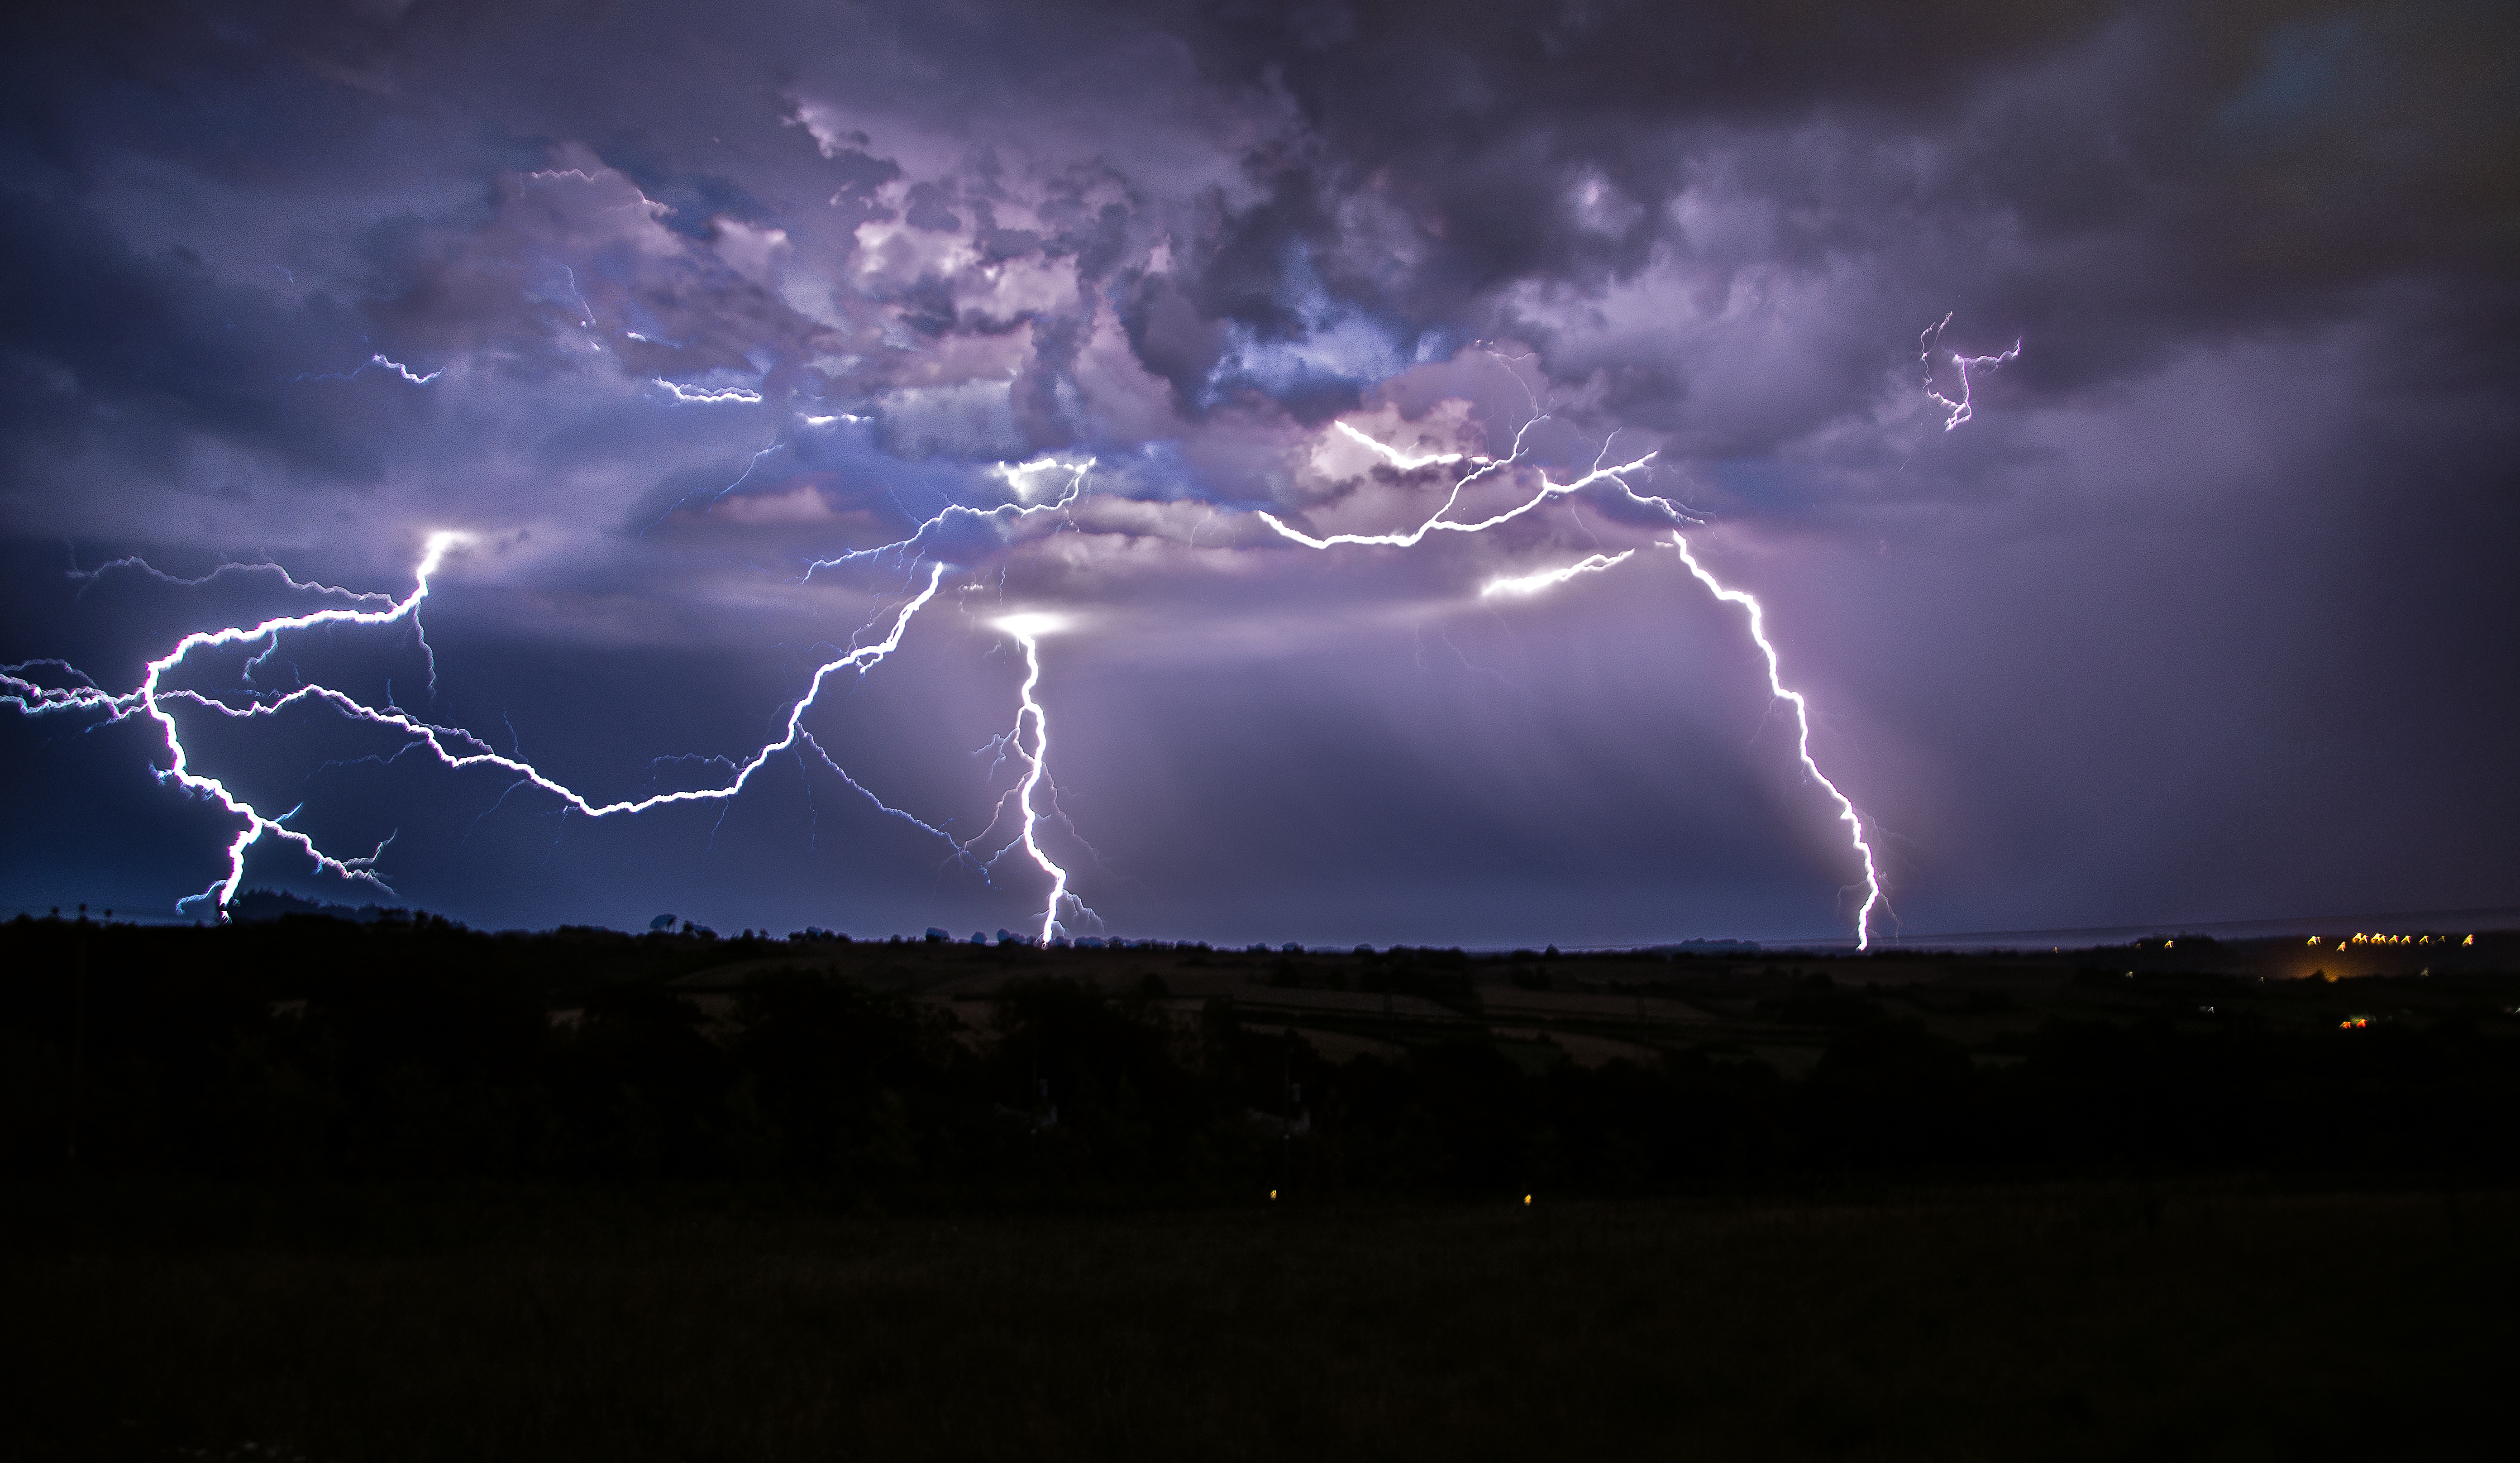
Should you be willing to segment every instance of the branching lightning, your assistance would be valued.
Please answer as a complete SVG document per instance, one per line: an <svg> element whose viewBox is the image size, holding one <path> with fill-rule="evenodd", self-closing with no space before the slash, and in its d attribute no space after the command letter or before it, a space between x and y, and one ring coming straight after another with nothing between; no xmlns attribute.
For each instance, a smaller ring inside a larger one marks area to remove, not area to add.
<svg viewBox="0 0 2520 1463"><path fill-rule="evenodd" d="M416 573L412 594L382 610L332 609L267 619L254 625L187 634L169 654L148 663L138 688L116 695L92 686L47 687L9 672L0 675L0 701L33 714L78 709L103 710L112 721L142 713L159 725L169 759L155 775L215 801L246 822L230 846L230 876L203 893L179 902L178 909L214 893L222 906L232 900L243 878L246 849L266 835L299 846L322 871L386 888L373 870L384 845L364 857L340 858L325 853L310 837L284 826L295 810L269 818L233 794L220 780L194 772L175 718L163 703L182 700L234 716L266 714L282 706L321 693L375 719L419 725L399 711L378 711L320 688L306 687L241 711L193 691L160 691L162 678L195 651L260 640L321 624L384 624L415 615L428 592L428 582L447 551L465 538L462 533L442 532L430 536Z"/></svg>
<svg viewBox="0 0 2520 1463"><path fill-rule="evenodd" d="M334 608L188 635L163 657L149 663L139 687L120 694L107 692L67 663L41 660L0 667L0 701L26 714L99 710L111 721L145 714L160 728L169 763L156 775L218 802L245 824L229 846L227 875L177 907L207 900L224 910L241 890L248 850L267 836L302 848L318 870L392 892L375 868L385 845L364 856L337 857L286 823L297 810L267 816L218 779L194 771L172 705L235 719L268 718L297 705L323 702L350 720L397 731L409 739L392 756L423 748L449 769L494 768L511 776L500 800L530 786L558 800L562 809L593 818L632 815L672 803L733 800L771 758L785 753L811 754L876 808L948 844L954 860L986 878L999 859L1018 846L1053 883L1040 926L1044 942L1057 935L1062 904L1089 918L1093 913L1067 892L1068 874L1042 846L1039 827L1048 781L1048 719L1036 695L1041 675L1037 637L1064 623L1055 616L1013 616L996 622L1021 645L1027 663L1015 727L1000 741L1026 766L1018 787L1000 800L1013 802L1017 835L986 860L976 851L998 821L968 842L885 802L848 773L801 725L831 675L846 669L864 674L897 649L912 619L937 596L950 565L918 551L923 539L955 515L1004 523L1063 509L1077 500L1092 465L1043 461L1000 465L997 472L1020 501L983 510L951 505L897 543L814 564L819 569L893 553L928 569L924 583L898 611L885 637L822 663L787 712L782 733L740 763L725 761L730 773L719 785L598 802L542 772L514 749L504 754L471 731L428 722L390 704L375 707L333 687L308 683L280 694L248 693L245 705L163 683L191 655L220 646L262 644L248 669L276 652L285 633L330 624L382 625L408 620L418 632L420 611L445 556L469 536L452 530L429 536L410 594L400 599L295 579L270 565L224 565L198 578L181 580L131 557L78 573L88 579L112 570L139 571L170 583L199 586L225 573L272 570L292 590L340 598L372 608ZM1064 491L1050 503L1026 504L1039 474L1065 472ZM42 666L60 670L54 685L31 677Z"/></svg>
<svg viewBox="0 0 2520 1463"><path fill-rule="evenodd" d="M1475 464L1472 471L1457 480L1444 504L1414 529L1379 534L1338 533L1318 537L1297 530L1270 512L1256 511L1254 516L1290 540L1316 550L1339 546L1413 547L1436 531L1479 533L1518 519L1555 499L1607 483L1639 506L1648 505L1685 524L1695 520L1668 501L1636 493L1621 475L1642 471L1655 458L1654 452L1609 469L1597 464L1583 476L1561 484L1550 479L1545 472L1534 472L1540 485L1529 498L1487 518L1467 523L1447 518L1469 484L1490 474L1515 466L1522 457L1524 436L1546 417L1535 417L1518 433L1513 454L1502 460L1457 454L1444 457L1409 458L1376 444L1390 462L1406 471L1414 467L1465 462ZM1344 422L1338 425L1348 434L1372 442Z"/></svg>
<svg viewBox="0 0 2520 1463"><path fill-rule="evenodd" d="M1061 617L1038 613L1005 617L993 622L1022 647L1027 672L1018 692L1020 705L1015 725L1006 741L1025 761L1026 771L1013 795L1020 822L1019 842L1030 858L1053 881L1037 939L1047 945L1060 932L1058 917L1062 900L1073 900L1067 892L1068 872L1050 857L1037 839L1039 812L1034 800L1047 775L1049 744L1047 712L1035 697L1041 677L1038 638L1065 626ZM1034 735L1029 750L1022 741L1025 720L1030 719Z"/></svg>
<svg viewBox="0 0 2520 1463"><path fill-rule="evenodd" d="M25 715L95 712L113 722L144 715L157 726L167 755L154 775L218 804L242 823L228 848L226 875L176 907L211 900L223 910L241 891L248 851L265 838L299 848L319 871L391 892L377 868L390 837L366 855L337 856L289 824L299 808L268 816L217 778L196 770L176 714L177 708L242 721L273 717L295 706L323 703L349 720L397 732L405 740L386 761L423 749L448 769L493 768L510 778L501 798L531 787L589 819L632 815L672 803L732 802L774 756L810 754L880 811L947 844L953 860L985 877L1017 846L1050 882L1037 936L1045 944L1063 934L1062 914L1095 920L1041 839L1043 818L1065 820L1049 768L1049 718L1041 697L1041 638L1068 626L1063 616L1037 612L1004 616L989 622L1020 647L1025 663L1013 726L989 746L1023 768L982 833L965 840L885 801L848 773L802 725L830 678L843 670L865 675L898 649L912 620L938 596L950 568L946 537L958 528L995 527L1002 542L1037 515L1065 516L1085 492L1092 463L1046 458L994 468L1011 499L985 508L950 502L895 542L810 561L798 582L848 565L926 568L925 581L899 606L883 638L824 661L787 709L781 733L742 760L720 759L726 775L712 786L599 801L541 772L515 746L505 754L469 730L428 722L386 700L381 708L320 683L272 692L250 686L254 670L278 653L284 635L327 625L380 626L408 621L426 651L420 617L436 572L469 535L448 530L428 536L407 596L362 593L293 578L274 565L224 565L198 578L177 578L130 557L72 573L90 581L114 570L144 572L174 585L198 586L228 572L273 571L291 591L337 599L330 607L185 636L147 667L132 691L111 693L66 663L40 660L0 667L0 701ZM1764 606L1752 593L1726 585L1697 559L1685 532L1704 520L1670 499L1640 491L1629 479L1653 467L1655 452L1606 466L1607 441L1588 470L1561 482L1526 460L1526 439L1544 420L1535 408L1507 456L1404 452L1340 420L1334 430L1403 475L1434 468L1460 469L1440 506L1411 528L1314 535L1264 510L1252 514L1278 536L1306 549L1413 548L1438 532L1476 534L1498 528L1579 493L1613 495L1661 518L1684 567L1715 599L1742 608L1774 699L1793 706L1801 768L1833 801L1863 871L1864 898L1855 918L1859 949L1868 949L1871 918L1885 899L1870 836L1856 804L1814 759L1809 698L1783 683L1780 654L1766 632ZM1932 368L1949 316L1919 336L1928 395L1944 409L1947 432L1971 419L1971 376L2016 359L2021 343L1994 356L1952 355L1959 377L1956 398L1937 388ZM246 663L247 688L214 694L166 684L190 657L219 647L259 647ZM1487 580L1479 597L1530 596L1623 565L1639 551L1598 552L1568 566ZM1532 484L1521 499L1483 517L1455 518L1466 492L1488 479ZM653 378L677 404L759 404L762 393L743 388L699 389ZM379 353L370 362L425 387L444 370L420 375ZM754 452L743 473L709 501L732 494L784 440ZM981 847L1012 814L1014 835L984 858ZM842 417L804 418L818 428Z"/></svg>
<svg viewBox="0 0 2520 1463"><path fill-rule="evenodd" d="M1992 370L2018 357L2023 343L2018 340L2009 349L1995 355L1967 356L1951 351L1958 377L1960 394L1956 398L1945 395L1936 385L1932 354L1940 345L1942 335L1954 316L1948 312L1944 319L1920 334L1919 358L1925 365L1924 386L1927 395L1946 410L1945 432L1952 431L1973 418L1971 371Z"/></svg>
<svg viewBox="0 0 2520 1463"><path fill-rule="evenodd" d="M1822 786L1838 806L1840 819L1849 825L1852 843L1863 863L1865 898L1857 919L1859 950L1868 949L1869 920L1882 895L1876 863L1862 818L1852 801L1821 769L1810 752L1811 732L1809 703L1804 694L1786 687L1781 681L1779 656L1765 632L1764 608L1754 595L1724 585L1696 560L1684 534L1674 532L1671 542L1692 575L1720 600L1741 606L1746 611L1750 635L1765 659L1772 697L1792 704L1797 720L1797 753L1805 773Z"/></svg>
<svg viewBox="0 0 2520 1463"><path fill-rule="evenodd" d="M1018 523L1037 515L1062 513L1078 500L1096 459L1089 458L1080 463L1064 463L1051 457L1020 464L998 464L992 470L1016 495L1016 501L980 509L953 503L922 522L910 536L885 544L809 563L800 580L808 580L818 571L852 565L924 558L949 524ZM1030 494L1029 474L1065 470L1071 475L1063 495L1052 501L1035 505L1021 501Z"/></svg>
<svg viewBox="0 0 2520 1463"><path fill-rule="evenodd" d="M1266 511L1254 514L1284 537L1315 550L1343 546L1413 547L1434 531L1480 533L1521 517L1553 500L1594 488L1615 491L1630 502L1654 509L1676 525L1693 525L1699 520L1668 499L1639 492L1626 480L1626 475L1645 470L1655 458L1653 452L1615 467L1602 467L1598 458L1586 474L1562 484L1534 470L1540 487L1524 501L1482 520L1463 522L1447 518L1472 480L1519 463L1530 432L1546 417L1535 416L1517 433L1513 452L1502 460L1463 454L1410 456L1375 441L1341 421L1339 429L1404 472L1429 466L1469 464L1472 470L1457 480L1442 507L1411 531L1385 533L1337 533L1319 537L1296 530ZM1797 750L1803 768L1832 797L1851 831L1852 846L1863 865L1865 897L1857 918L1859 949L1869 949L1869 921L1882 896L1877 868L1862 818L1850 800L1821 771L1811 753L1808 699L1781 683L1779 656L1764 632L1764 611L1754 595L1724 585L1695 559L1684 534L1674 530L1671 541L1692 574L1720 599L1747 609L1752 638L1765 658L1772 696L1794 706L1799 732ZM1522 576L1489 580L1481 596L1537 593L1585 573L1604 571L1631 557L1632 550L1613 556L1596 554L1572 566Z"/></svg>
<svg viewBox="0 0 2520 1463"><path fill-rule="evenodd" d="M663 378L652 378L654 384L665 390L677 402L695 404L760 404L764 398L760 392L749 389L731 387L711 389L685 386Z"/></svg>
<svg viewBox="0 0 2520 1463"><path fill-rule="evenodd" d="M265 816L217 779L194 772L170 702L232 718L269 717L301 703L324 702L351 720L397 730L413 740L402 750L425 746L449 770L490 766L514 775L512 787L530 785L558 799L565 808L592 818L637 813L671 803L731 800L772 756L795 747L805 735L800 723L830 676L846 668L864 674L897 648L912 618L936 595L947 566L935 563L924 586L900 609L886 637L822 663L787 713L783 734L741 763L723 785L598 803L541 772L522 757L501 754L470 731L428 723L394 707L375 708L329 686L307 685L240 707L197 691L161 688L163 679L197 650L260 641L322 624L380 625L416 617L446 552L467 539L461 532L432 533L417 571L413 593L382 610L332 609L187 635L167 655L149 663L139 687L118 696L88 685L45 686L18 674L26 665L0 672L0 701L31 715L78 709L102 710L112 720L144 713L160 727L169 761L157 775L213 800L246 822L230 846L228 875L177 908L209 898L222 908L234 900L244 878L246 852L266 835L296 845L324 871L390 892L374 867L384 846L363 857L341 858L326 853L310 837L284 826L292 813Z"/></svg>

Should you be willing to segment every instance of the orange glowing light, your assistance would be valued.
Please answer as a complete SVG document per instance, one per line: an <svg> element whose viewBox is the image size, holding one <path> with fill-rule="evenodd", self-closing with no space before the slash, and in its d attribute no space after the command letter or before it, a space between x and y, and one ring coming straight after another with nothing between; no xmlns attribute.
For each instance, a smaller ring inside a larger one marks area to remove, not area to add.
<svg viewBox="0 0 2520 1463"><path fill-rule="evenodd" d="M2340 1029L2362 1029L2368 1027L2368 1018L2363 1016L2351 1016L2340 1023Z"/></svg>

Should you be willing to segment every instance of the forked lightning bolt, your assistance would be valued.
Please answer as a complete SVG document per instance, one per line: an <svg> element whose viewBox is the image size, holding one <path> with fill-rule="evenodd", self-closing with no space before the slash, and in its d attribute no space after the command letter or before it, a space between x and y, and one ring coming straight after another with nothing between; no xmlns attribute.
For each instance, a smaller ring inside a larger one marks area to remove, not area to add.
<svg viewBox="0 0 2520 1463"><path fill-rule="evenodd" d="M598 803L550 777L520 757L500 754L470 732L426 722L395 707L375 708L327 685L307 685L238 708L196 691L161 688L165 677L195 652L224 645L248 644L323 624L383 624L416 617L446 552L467 538L460 532L431 534L408 596L381 610L332 609L187 635L167 655L149 663L139 687L117 696L89 685L50 687L22 677L23 665L0 671L0 699L28 714L82 709L105 711L112 720L144 713L160 727L169 761L157 775L215 800L246 823L230 846L228 876L177 907L211 898L222 908L233 901L244 879L246 851L267 835L298 846L320 869L391 892L373 868L382 849L363 857L338 858L323 851L310 837L284 826L288 815L266 816L216 779L195 772L169 703L180 703L236 719L267 718L298 704L321 701L350 719L399 730L451 769L497 768L559 799L566 808L594 818L637 813L665 804L732 800L772 756L796 747L804 736L800 723L830 676L847 668L863 674L897 648L913 617L935 597L947 568L933 564L925 585L900 609L885 639L848 652L818 666L805 692L789 707L782 735L744 760L722 786L666 793Z"/></svg>
<svg viewBox="0 0 2520 1463"><path fill-rule="evenodd" d="M1992 370L2018 357L2023 346L2019 339L2009 349L1995 355L1967 356L1951 351L1958 372L1959 395L1956 398L1945 395L1934 383L1933 354L1940 345L1942 335L1954 316L1948 313L1942 321L1922 332L1919 339L1919 359L1925 363L1925 389L1927 395L1946 410L1945 431L1950 432L1973 418L1971 371Z"/></svg>
<svg viewBox="0 0 2520 1463"><path fill-rule="evenodd" d="M1046 777L1049 741L1047 712L1035 697L1041 677L1038 637L1062 626L1064 621L1055 615L1033 614L1002 617L994 624L1016 640L1023 650L1027 671L1019 690L1020 709L1008 744L1025 760L1026 771L1014 794L1020 822L1020 844L1037 866L1053 880L1038 937L1046 945L1059 933L1058 917L1062 900L1070 900L1067 870L1051 859L1038 841L1037 825L1040 814L1034 800ZM1034 737L1028 751L1022 743L1025 720L1030 719ZM1091 914L1079 903L1079 912Z"/></svg>
<svg viewBox="0 0 2520 1463"><path fill-rule="evenodd" d="M1009 529L1039 515L1063 515L1082 496L1092 464L1045 459L996 468L1015 499L984 509L950 503L898 541L809 563L803 577L846 565L889 562L928 568L925 583L899 608L884 638L827 661L788 709L781 735L752 754L719 786L598 802L549 777L517 754L502 754L470 731L428 723L392 705L373 707L331 687L304 684L285 693L248 693L245 706L162 683L193 653L222 646L264 644L251 665L276 652L283 634L330 624L418 623L433 574L466 534L442 531L428 537L409 595L395 599L283 578L291 589L347 598L349 605L184 636L128 693L109 693L64 663L47 661L0 667L0 702L30 715L88 709L113 720L145 714L160 729L168 760L157 776L217 802L245 824L230 845L227 876L177 907L211 898L226 907L242 887L247 850L266 836L297 846L322 871L386 888L375 869L384 845L366 856L336 857L286 824L291 813L267 816L216 779L194 770L170 703L236 719L270 717L301 703L323 702L350 719L396 730L451 769L497 768L590 818L631 815L668 803L732 800L774 754L809 751L879 809L945 841L959 859L985 872L1018 846L1052 883L1037 937L1045 943L1060 935L1062 908L1095 917L1069 891L1070 876L1040 842L1040 820L1058 814L1049 767L1049 716L1038 696L1042 675L1040 638L1066 623L1053 614L1015 614L993 622L1019 645L1026 660L1014 727L992 744L1022 760L1024 772L983 833L966 842L883 802L840 768L801 726L829 677L845 669L865 674L898 648L912 619L937 596L948 569L935 540L956 521ZM1627 478L1651 466L1653 453L1558 481L1524 463L1525 439L1545 416L1534 414L1503 459L1466 453L1408 454L1339 421L1335 429L1404 474L1431 467L1466 467L1438 508L1413 528L1390 532L1309 534L1268 511L1253 514L1279 536L1306 548L1413 547L1436 532L1484 533L1580 492L1613 493L1674 525L1670 542L1692 576L1718 599L1744 609L1752 640L1764 658L1771 695L1795 709L1799 763L1834 801L1862 866L1864 898L1856 920L1859 949L1869 949L1870 920L1884 900L1878 868L1861 812L1812 756L1810 701L1786 683L1757 597L1722 583L1695 556L1684 532L1702 521L1671 500L1636 490ZM1955 356L1960 383L1957 399L1937 389L1929 368L1947 319L1920 337L1928 395L1946 410L1946 431L1971 419L1969 373L2014 360L2021 344L1996 356ZM1568 567L1488 581L1481 596L1527 595L1615 568L1636 553L1595 554ZM1466 490L1485 478L1522 472L1538 484L1521 500L1481 519L1453 518ZM742 389L703 390L657 380L679 403L753 403L759 395ZM1006 816L1010 800L1019 830L986 861L975 850ZM1035 504L1034 474L1068 474L1059 496ZM423 386L441 373L419 376L380 355L372 361ZM27 672L56 665L72 684L46 684ZM82 577L126 567L168 577L134 559L115 561Z"/></svg>
<svg viewBox="0 0 2520 1463"><path fill-rule="evenodd" d="M1305 534L1266 512L1255 514L1285 538L1317 550L1340 546L1412 547L1435 531L1475 533L1499 526L1557 499L1598 486L1614 490L1631 502L1655 508L1676 524L1692 524L1695 518L1666 498L1638 492L1624 476L1646 468L1654 453L1609 469L1597 464L1586 474L1562 484L1536 471L1539 487L1523 501L1483 519L1463 523L1448 517L1471 481L1519 462L1528 434L1543 418L1535 417L1517 433L1513 452L1502 460L1463 453L1411 456L1376 441L1343 422L1335 424L1346 435L1370 447L1403 473L1429 466L1470 464L1472 470L1455 482L1443 505L1412 530L1380 533ZM1794 706L1798 731L1797 754L1805 772L1827 792L1850 830L1852 848L1862 863L1864 898L1857 915L1859 950L1869 950L1869 921L1883 898L1877 863L1859 810L1812 757L1809 700L1782 682L1779 655L1765 633L1763 607L1753 594L1724 585L1694 556L1684 533L1675 530L1671 540L1690 573L1719 599L1746 609L1751 636L1764 658L1772 696ZM1488 581L1481 596L1534 594L1586 573L1605 571L1632 557L1633 549L1614 556L1597 554L1566 568ZM2011 359L2020 346L2001 357L1968 359L1963 366Z"/></svg>
<svg viewBox="0 0 2520 1463"><path fill-rule="evenodd" d="M1792 703L1797 720L1797 753L1805 772L1825 790L1838 806L1840 818L1850 826L1852 843L1863 863L1866 897L1858 915L1859 950L1868 949L1869 920L1882 895L1877 866L1862 818L1852 801L1821 769L1810 752L1811 727L1808 698L1781 683L1779 655L1765 633L1764 609L1754 595L1725 586L1696 560L1684 534L1674 533L1671 541L1692 575L1720 600L1741 606L1747 613L1750 635L1765 659L1768 679L1773 698Z"/></svg>

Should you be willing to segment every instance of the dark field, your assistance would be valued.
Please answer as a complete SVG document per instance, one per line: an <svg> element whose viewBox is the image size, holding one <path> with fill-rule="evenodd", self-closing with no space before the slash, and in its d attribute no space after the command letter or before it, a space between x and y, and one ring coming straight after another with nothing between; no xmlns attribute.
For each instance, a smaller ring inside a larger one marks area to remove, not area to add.
<svg viewBox="0 0 2520 1463"><path fill-rule="evenodd" d="M1490 1458L2332 1458L2504 1456L2506 1375L2520 1338L2520 937L2380 943L2168 941L2071 952L1834 957L1737 948L1606 953L1028 947L570 931L494 936L409 918L292 918L195 931L22 919L0 927L0 1308L9 1459Z"/></svg>
<svg viewBox="0 0 2520 1463"><path fill-rule="evenodd" d="M2506 1402L2520 1287L2520 1199L2507 1192L2344 1194L2120 1184L1876 1197L1303 1208L1083 1216L832 1217L693 1197L45 1188L8 1195L6 1371L17 1458L607 1459L1279 1457L2425 1458L2508 1456Z"/></svg>

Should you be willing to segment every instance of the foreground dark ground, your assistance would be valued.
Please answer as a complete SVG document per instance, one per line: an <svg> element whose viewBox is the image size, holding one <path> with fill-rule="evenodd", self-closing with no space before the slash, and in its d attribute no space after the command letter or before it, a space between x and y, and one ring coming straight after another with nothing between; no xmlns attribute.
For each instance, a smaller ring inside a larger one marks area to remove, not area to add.
<svg viewBox="0 0 2520 1463"><path fill-rule="evenodd" d="M95 1174L275 1181L768 1182L901 1205L1237 1204L1274 1188L1322 1195L1653 1195L1813 1177L2045 1179L2245 1173L2394 1175L2393 1181L2520 1182L2520 937L2341 948L2182 940L2052 954L1817 956L1748 952L1219 951L1197 946L1098 950L562 932L490 936L426 918L363 924L300 917L222 929L154 929L25 918L0 926L0 1175Z"/></svg>
<svg viewBox="0 0 2520 1463"><path fill-rule="evenodd" d="M296 918L204 930L28 920L0 925L0 1349L9 1457L268 1460L1278 1457L2423 1458L2507 1455L2504 1369L2520 1346L2520 939L2222 946L2186 939L2075 952L1844 958L1730 949L1601 954L1033 948L568 931L492 937L438 921Z"/></svg>
<svg viewBox="0 0 2520 1463"><path fill-rule="evenodd" d="M779 1460L851 1458L2437 1458L2507 1456L2507 1362L2520 1339L2520 1195L2121 1183L1687 1201L1267 1207L1187 1212L881 1216L701 1194L54 1185L10 1190L0 1267L15 1458Z"/></svg>

